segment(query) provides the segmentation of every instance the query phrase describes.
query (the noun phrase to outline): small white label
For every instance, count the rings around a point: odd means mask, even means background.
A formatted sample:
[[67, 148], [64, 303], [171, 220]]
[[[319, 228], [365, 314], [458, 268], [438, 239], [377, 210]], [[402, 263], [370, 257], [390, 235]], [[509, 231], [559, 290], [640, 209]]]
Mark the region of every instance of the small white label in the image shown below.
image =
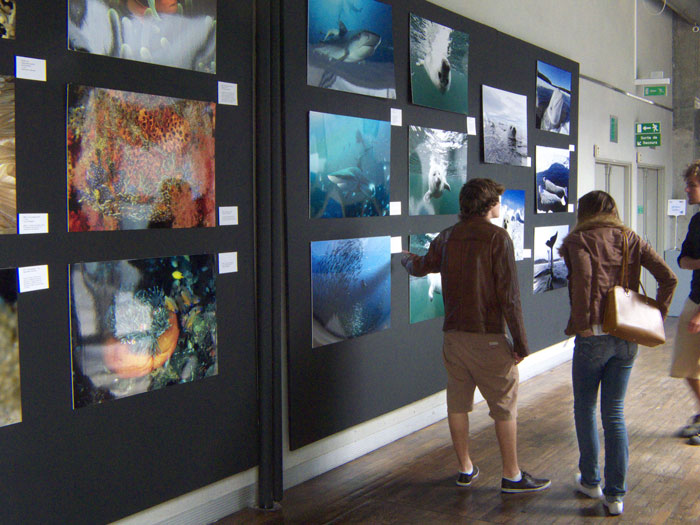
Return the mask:
[[237, 252], [226, 252], [224, 253], [219, 253], [218, 257], [219, 265], [219, 274], [234, 273], [238, 271], [237, 256]]
[[218, 84], [218, 103], [224, 105], [229, 105], [238, 106], [238, 100], [237, 83], [230, 83], [219, 81]]
[[390, 116], [391, 120], [391, 125], [401, 127], [402, 125], [402, 110], [398, 108], [391, 108]]
[[219, 206], [219, 225], [221, 226], [238, 225], [238, 210], [237, 206]]
[[568, 204], [568, 212], [570, 213], [574, 213], [574, 204]]
[[49, 289], [49, 280], [48, 265], [38, 265], [40, 266], [24, 267], [18, 268], [19, 284], [20, 293], [46, 289]]
[[527, 157], [526, 160], [526, 167], [532, 167], [532, 161], [531, 157]]
[[569, 151], [572, 152], [576, 151], [576, 145], [574, 144], [570, 144], [569, 147]]
[[392, 254], [399, 253], [403, 252], [402, 243], [402, 237], [398, 236], [399, 237], [391, 237], [390, 241], [391, 251]]
[[401, 201], [391, 201], [389, 204], [389, 212], [390, 216], [401, 215], [402, 211]]
[[473, 117], [467, 117], [467, 131], [468, 135], [476, 135], [476, 119]]
[[522, 258], [524, 259], [528, 259], [532, 257], [532, 250], [530, 249], [523, 249], [522, 252]]
[[684, 216], [686, 213], [686, 200], [682, 199], [668, 199], [668, 210], [667, 214], [670, 216]]
[[16, 56], [16, 77], [18, 78], [39, 81], [46, 81], [46, 60], [19, 56]]
[[25, 214], [19, 214], [19, 221], [18, 234], [41, 234], [48, 233], [48, 213], [27, 213]]

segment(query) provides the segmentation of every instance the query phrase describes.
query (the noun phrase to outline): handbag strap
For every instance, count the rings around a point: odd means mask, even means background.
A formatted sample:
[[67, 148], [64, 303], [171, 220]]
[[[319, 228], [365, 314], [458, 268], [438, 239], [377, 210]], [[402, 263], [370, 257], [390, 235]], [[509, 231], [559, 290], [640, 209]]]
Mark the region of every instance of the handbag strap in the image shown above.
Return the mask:
[[[629, 251], [629, 244], [627, 232], [623, 232], [623, 257], [622, 266], [621, 285], [625, 291], [629, 291], [629, 271], [628, 267]], [[646, 296], [648, 295], [640, 278], [639, 285], [641, 286], [643, 294]]]

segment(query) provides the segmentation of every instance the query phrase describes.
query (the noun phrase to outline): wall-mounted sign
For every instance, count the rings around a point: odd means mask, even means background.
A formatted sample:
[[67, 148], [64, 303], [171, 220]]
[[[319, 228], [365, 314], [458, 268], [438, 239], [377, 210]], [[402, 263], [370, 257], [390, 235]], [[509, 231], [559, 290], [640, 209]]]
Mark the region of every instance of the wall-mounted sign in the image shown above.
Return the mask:
[[644, 86], [644, 96], [666, 96], [667, 92], [667, 89], [665, 85], [661, 85], [657, 86]]
[[660, 122], [654, 122], [650, 123], [635, 123], [635, 146], [638, 147], [661, 146], [661, 137]]
[[682, 216], [686, 215], [686, 199], [668, 199], [668, 208], [667, 215], [672, 216]]

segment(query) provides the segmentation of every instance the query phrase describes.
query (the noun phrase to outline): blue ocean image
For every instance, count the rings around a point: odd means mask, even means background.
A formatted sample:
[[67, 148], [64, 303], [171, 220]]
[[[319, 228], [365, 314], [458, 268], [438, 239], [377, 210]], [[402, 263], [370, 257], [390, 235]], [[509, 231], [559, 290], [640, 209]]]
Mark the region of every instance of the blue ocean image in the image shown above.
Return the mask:
[[570, 151], [567, 149], [536, 146], [536, 209], [537, 213], [558, 212], [567, 212], [569, 200]]
[[459, 113], [468, 114], [468, 67], [469, 35], [418, 16], [411, 13], [410, 20], [410, 62], [412, 101], [416, 104]]
[[337, 218], [371, 216], [384, 216], [389, 214], [390, 188], [390, 159], [391, 127], [390, 122], [315, 112], [309, 112], [309, 170], [310, 218]]
[[467, 178], [467, 133], [456, 132], [410, 125], [409, 130], [409, 215], [418, 215], [459, 214], [459, 193]]
[[308, 40], [307, 85], [385, 98], [396, 98], [393, 37], [392, 10], [390, 5], [373, 0], [308, 0]]
[[[414, 323], [435, 318], [444, 316], [444, 302], [442, 296], [442, 286], [440, 273], [435, 273], [420, 277], [409, 276], [410, 323]], [[431, 242], [439, 234], [435, 233], [429, 233], [420, 235], [412, 235], [409, 239], [409, 252], [419, 255], [425, 255]]]
[[536, 127], [539, 129], [569, 135], [570, 125], [571, 81], [572, 77], [571, 73], [538, 60], [537, 64], [536, 115]]
[[526, 166], [528, 153], [527, 120], [527, 97], [522, 95], [483, 85], [482, 89], [483, 111], [483, 120], [484, 162], [490, 163]]
[[390, 236], [311, 242], [312, 318], [312, 347], [317, 347], [389, 328], [391, 309], [391, 288], [390, 269], [391, 259]]
[[525, 190], [506, 189], [501, 198], [501, 210], [499, 219], [492, 219], [492, 222], [506, 229], [513, 242], [516, 260], [523, 260], [524, 238], [525, 214]]

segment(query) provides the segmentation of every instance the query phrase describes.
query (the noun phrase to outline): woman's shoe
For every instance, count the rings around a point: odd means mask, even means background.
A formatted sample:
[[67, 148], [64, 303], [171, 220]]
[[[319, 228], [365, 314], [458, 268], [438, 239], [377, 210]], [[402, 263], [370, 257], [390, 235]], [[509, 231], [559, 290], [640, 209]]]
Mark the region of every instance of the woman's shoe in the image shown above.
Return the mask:
[[602, 495], [602, 491], [599, 485], [589, 486], [583, 483], [582, 478], [580, 473], [577, 473], [575, 477], [576, 489], [590, 498], [595, 499], [599, 499]]
[[623, 513], [623, 502], [621, 497], [617, 496], [605, 496], [607, 497], [603, 500], [603, 504], [607, 507], [608, 511], [611, 515], [619, 515]]

